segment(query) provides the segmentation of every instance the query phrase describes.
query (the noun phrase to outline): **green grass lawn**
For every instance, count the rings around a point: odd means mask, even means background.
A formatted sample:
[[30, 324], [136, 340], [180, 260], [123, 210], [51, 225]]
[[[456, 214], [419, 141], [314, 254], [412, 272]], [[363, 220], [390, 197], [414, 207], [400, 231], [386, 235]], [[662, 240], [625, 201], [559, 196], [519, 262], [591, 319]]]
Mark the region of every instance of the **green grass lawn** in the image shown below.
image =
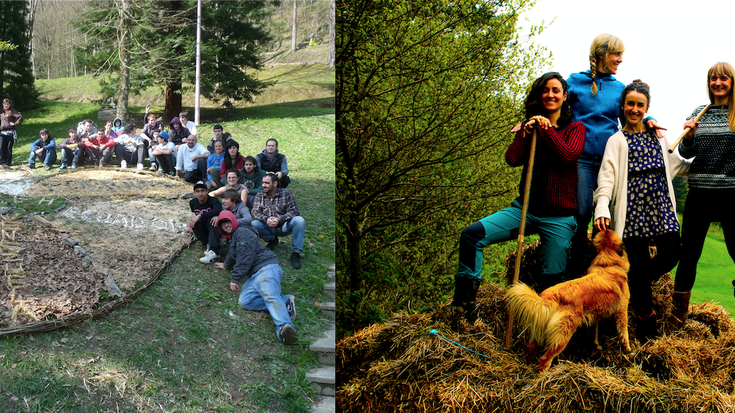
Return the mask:
[[698, 263], [697, 270], [697, 276], [694, 287], [692, 291], [692, 302], [714, 301], [726, 309], [731, 315], [735, 315], [735, 299], [733, 292], [732, 280], [735, 279], [735, 265], [729, 255], [723, 239], [717, 236], [708, 236], [705, 241], [703, 253]]
[[[335, 243], [334, 107], [324, 103], [324, 97], [309, 97], [295, 102], [280, 102], [231, 110], [207, 108], [202, 111], [201, 143], [207, 144], [213, 124], [220, 123], [239, 141], [241, 154], [254, 155], [264, 149], [266, 139], [273, 137], [279, 139], [279, 149], [287, 155], [293, 183], [289, 186], [307, 223], [302, 269], [294, 270], [289, 266], [290, 236], [275, 251], [284, 269], [283, 291], [297, 295], [297, 346], [284, 346], [277, 341], [270, 317], [240, 310], [235, 295], [229, 291], [229, 271], [216, 271], [198, 262], [204, 248], [197, 243], [183, 252], [156, 282], [135, 299], [101, 319], [49, 332], [0, 338], [0, 412], [32, 411], [55, 412], [141, 411], [210, 412], [305, 412], [312, 403], [314, 392], [304, 379], [306, 371], [318, 364], [307, 346], [328, 326], [317, 304], [329, 300], [322, 291], [329, 266], [334, 263]], [[38, 109], [25, 112], [13, 158], [16, 165], [27, 163], [30, 143], [36, 139], [40, 128], [47, 127], [58, 141], [65, 138], [67, 129], [86, 117], [96, 119], [97, 104], [43, 101]], [[56, 172], [36, 168], [35, 173], [45, 175]], [[133, 106], [132, 110], [142, 114], [143, 106]], [[18, 213], [28, 212], [19, 207]]]

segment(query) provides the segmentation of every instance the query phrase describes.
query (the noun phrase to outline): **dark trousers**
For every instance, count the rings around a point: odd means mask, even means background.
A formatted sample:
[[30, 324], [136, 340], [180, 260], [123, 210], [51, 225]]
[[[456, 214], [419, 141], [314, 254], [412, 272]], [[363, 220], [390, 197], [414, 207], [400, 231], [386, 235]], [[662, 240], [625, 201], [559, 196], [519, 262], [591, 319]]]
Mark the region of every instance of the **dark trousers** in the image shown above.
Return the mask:
[[101, 150], [99, 150], [89, 147], [85, 147], [85, 151], [91, 160], [96, 164], [109, 163], [111, 158], [114, 153], [115, 149], [114, 147], [106, 147]]
[[61, 164], [68, 166], [72, 165], [81, 165], [83, 159], [82, 152], [83, 152], [82, 148], [78, 146], [78, 147], [74, 149], [62, 148], [61, 151]]
[[12, 149], [14, 145], [15, 141], [15, 135], [12, 130], [8, 130], [0, 132], [0, 165], [12, 166]]
[[[679, 260], [681, 252], [681, 245], [678, 233], [672, 232], [651, 238], [633, 237], [624, 239], [624, 243], [630, 264], [630, 269], [628, 275], [628, 281], [630, 292], [630, 304], [637, 315], [646, 316], [653, 312], [652, 291], [652, 284], [663, 275], [675, 267]], [[655, 245], [656, 255], [651, 259], [650, 248]]]
[[187, 182], [194, 183], [198, 181], [206, 181], [206, 159], [202, 158], [198, 158], [196, 162], [197, 162], [197, 167], [190, 171], [185, 171], [184, 176], [184, 180]]
[[152, 158], [150, 162], [156, 162], [160, 165], [160, 169], [167, 174], [174, 171], [175, 160], [172, 155], [168, 155], [164, 154], [165, 155], [157, 155]]
[[683, 214], [682, 231], [682, 250], [680, 260], [675, 279], [674, 291], [683, 292], [688, 292], [692, 290], [695, 281], [697, 264], [702, 252], [704, 243], [711, 222], [720, 222], [724, 235], [726, 246], [730, 256], [735, 262], [735, 217], [732, 213], [732, 204], [735, 200], [735, 189], [707, 189], [691, 188], [688, 193]]
[[220, 237], [220, 233], [217, 227], [212, 226], [209, 219], [200, 218], [193, 228], [193, 232], [197, 238], [204, 244], [209, 244], [209, 249], [219, 255], [220, 251], [219, 243]]
[[115, 151], [118, 161], [124, 160], [130, 164], [143, 163], [144, 158], [145, 150], [143, 145], [138, 145], [134, 152], [129, 152], [125, 149], [124, 145], [116, 144]]

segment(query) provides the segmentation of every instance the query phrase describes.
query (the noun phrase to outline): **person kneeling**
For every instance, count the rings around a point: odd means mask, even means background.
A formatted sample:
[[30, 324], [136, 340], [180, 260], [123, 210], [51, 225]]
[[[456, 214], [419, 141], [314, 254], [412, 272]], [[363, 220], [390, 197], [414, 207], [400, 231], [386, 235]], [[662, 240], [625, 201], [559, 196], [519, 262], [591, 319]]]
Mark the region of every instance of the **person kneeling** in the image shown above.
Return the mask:
[[[283, 271], [279, 264], [276, 255], [259, 242], [257, 233], [250, 227], [239, 224], [232, 212], [226, 210], [220, 212], [217, 226], [222, 237], [231, 238], [231, 242], [227, 257], [223, 263], [215, 263], [215, 267], [219, 269], [232, 269], [230, 289], [235, 292], [240, 292], [238, 303], [243, 310], [254, 311], [268, 310], [276, 327], [276, 334], [279, 340], [288, 345], [295, 344], [296, 331], [292, 322], [296, 315], [294, 295], [281, 295], [281, 282], [283, 275]], [[244, 278], [247, 278], [241, 289], [240, 284]]]

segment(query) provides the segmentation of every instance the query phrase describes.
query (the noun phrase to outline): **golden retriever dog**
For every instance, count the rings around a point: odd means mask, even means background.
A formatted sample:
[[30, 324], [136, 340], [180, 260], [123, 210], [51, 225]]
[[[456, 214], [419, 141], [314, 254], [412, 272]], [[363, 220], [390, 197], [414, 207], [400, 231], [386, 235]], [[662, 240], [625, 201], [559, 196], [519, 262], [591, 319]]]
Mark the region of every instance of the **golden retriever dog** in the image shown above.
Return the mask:
[[[543, 372], [547, 370], [554, 358], [564, 350], [573, 334], [581, 323], [590, 325], [613, 315], [626, 352], [631, 352], [628, 333], [627, 309], [630, 296], [627, 278], [630, 264], [621, 239], [614, 231], [608, 229], [597, 234], [593, 241], [597, 254], [584, 277], [567, 281], [548, 288], [539, 294], [523, 283], [518, 283], [507, 290], [506, 295], [510, 307], [519, 323], [527, 328], [531, 336], [527, 357], [529, 364], [541, 346], [546, 353], [539, 359], [537, 369]], [[599, 347], [596, 326], [595, 335], [595, 344]]]

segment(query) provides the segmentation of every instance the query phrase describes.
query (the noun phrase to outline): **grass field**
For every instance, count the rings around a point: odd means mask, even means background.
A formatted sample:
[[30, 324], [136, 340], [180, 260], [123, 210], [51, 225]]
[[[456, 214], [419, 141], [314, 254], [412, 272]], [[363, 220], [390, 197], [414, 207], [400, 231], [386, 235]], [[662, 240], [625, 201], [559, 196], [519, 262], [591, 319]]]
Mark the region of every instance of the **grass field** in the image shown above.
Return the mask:
[[[283, 291], [297, 296], [297, 346], [284, 346], [276, 340], [270, 316], [239, 310], [235, 294], [228, 289], [229, 272], [213, 270], [197, 261], [204, 249], [197, 243], [183, 252], [154, 284], [129, 303], [98, 320], [45, 333], [0, 338], [0, 412], [153, 412], [305, 412], [312, 403], [313, 391], [304, 379], [305, 373], [317, 364], [308, 347], [314, 337], [327, 327], [318, 305], [327, 299], [322, 290], [328, 269], [334, 262], [334, 109], [324, 97], [305, 96], [294, 102], [282, 102], [231, 110], [203, 109], [200, 143], [210, 140], [212, 124], [219, 123], [237, 139], [242, 154], [255, 154], [263, 150], [267, 138], [274, 137], [279, 140], [279, 149], [287, 155], [293, 181], [289, 188], [295, 194], [301, 214], [307, 223], [302, 269], [294, 270], [289, 266], [290, 237], [275, 250], [284, 269]], [[14, 151], [14, 164], [27, 164], [29, 146], [43, 126], [57, 139], [63, 139], [68, 128], [85, 118], [96, 118], [97, 105], [86, 103], [44, 101], [38, 109], [22, 113], [26, 119], [19, 131], [20, 139]], [[36, 169], [38, 175], [55, 172]], [[143, 106], [134, 106], [133, 110], [142, 113]]]
[[692, 302], [710, 301], [714, 301], [726, 309], [731, 315], [735, 315], [735, 299], [733, 292], [732, 280], [735, 279], [735, 265], [729, 255], [722, 237], [715, 235], [711, 235], [706, 238], [703, 253], [698, 263], [697, 270], [697, 276], [694, 287], [692, 291]]

